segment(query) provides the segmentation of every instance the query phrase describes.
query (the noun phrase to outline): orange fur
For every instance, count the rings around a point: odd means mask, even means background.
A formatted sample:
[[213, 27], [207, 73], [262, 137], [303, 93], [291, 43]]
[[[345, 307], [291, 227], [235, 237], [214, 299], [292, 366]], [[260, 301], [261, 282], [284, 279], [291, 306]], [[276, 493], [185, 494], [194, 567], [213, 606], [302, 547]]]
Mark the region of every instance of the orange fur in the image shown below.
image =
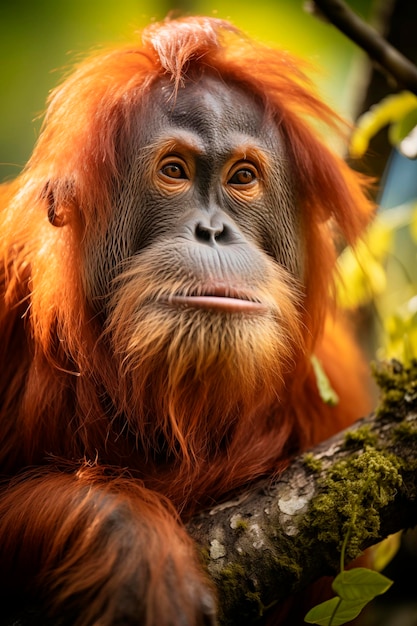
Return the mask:
[[[189, 18], [150, 25], [143, 35], [143, 43], [107, 52], [86, 61], [51, 96], [42, 134], [23, 173], [2, 192], [0, 263], [1, 406], [0, 465], [6, 478], [25, 471], [17, 481], [11, 480], [0, 496], [0, 534], [6, 538], [0, 551], [5, 588], [14, 590], [16, 581], [43, 594], [52, 580], [52, 606], [73, 605], [77, 596], [88, 598], [91, 608], [75, 622], [80, 625], [116, 623], [118, 589], [125, 584], [146, 586], [147, 624], [170, 625], [158, 588], [167, 559], [180, 578], [178, 598], [193, 625], [198, 622], [187, 587], [185, 570], [196, 571], [189, 542], [174, 512], [175, 508], [184, 518], [260, 476], [279, 472], [294, 454], [337, 432], [369, 409], [360, 354], [341, 321], [332, 322], [331, 279], [336, 255], [334, 233], [339, 232], [352, 244], [369, 221], [373, 208], [364, 194], [364, 181], [326, 147], [314, 129], [314, 119], [336, 130], [342, 123], [317, 97], [297, 62], [289, 55], [248, 42], [227, 23], [207, 18]], [[150, 297], [198, 287], [186, 278], [160, 271], [145, 250], [115, 283], [110, 316], [105, 325], [91, 310], [85, 296], [84, 251], [100, 239], [112, 213], [111, 198], [115, 184], [123, 186], [117, 156], [127, 141], [141, 103], [159, 77], [169, 75], [178, 91], [186, 78], [208, 68], [219, 77], [257, 95], [284, 135], [302, 214], [306, 264], [302, 284], [294, 282], [270, 257], [259, 291], [275, 312], [261, 327], [220, 319], [208, 311], [184, 312], [174, 321], [148, 304]], [[117, 516], [131, 524], [122, 542], [149, 542], [148, 585], [138, 575], [139, 546], [130, 551], [117, 545], [109, 530]], [[338, 407], [325, 406], [319, 395], [309, 359], [316, 352], [341, 399]], [[47, 220], [53, 196], [55, 227]]]

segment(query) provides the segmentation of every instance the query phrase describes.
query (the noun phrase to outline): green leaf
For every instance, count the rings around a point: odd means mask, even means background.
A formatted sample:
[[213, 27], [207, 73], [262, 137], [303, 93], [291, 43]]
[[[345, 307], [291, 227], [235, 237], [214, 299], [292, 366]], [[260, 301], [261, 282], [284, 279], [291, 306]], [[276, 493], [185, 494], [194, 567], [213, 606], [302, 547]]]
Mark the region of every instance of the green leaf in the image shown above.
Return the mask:
[[325, 404], [332, 406], [336, 406], [339, 402], [339, 398], [336, 392], [332, 387], [328, 378], [324, 371], [320, 362], [318, 358], [315, 355], [311, 356], [311, 361], [315, 375], [318, 389], [321, 398]]
[[401, 532], [397, 532], [397, 533], [390, 535], [378, 544], [372, 547], [372, 566], [375, 571], [381, 571], [384, 569], [397, 553], [399, 549], [401, 540]]
[[408, 136], [411, 131], [417, 124], [417, 107], [410, 111], [397, 121], [390, 126], [388, 135], [390, 143], [394, 146], [396, 146], [401, 143], [404, 138]]
[[320, 626], [340, 626], [352, 620], [357, 617], [367, 603], [368, 602], [349, 602], [336, 597], [335, 597], [312, 608], [307, 614], [304, 619], [307, 623], [316, 624]]
[[388, 96], [374, 106], [360, 117], [357, 122], [357, 127], [351, 138], [350, 147], [350, 154], [354, 157], [361, 157], [365, 152], [369, 144], [370, 139], [385, 126], [389, 124], [398, 122], [409, 113], [417, 108], [417, 97], [410, 92], [404, 91], [403, 92]]
[[313, 624], [318, 624], [321, 626], [329, 626], [332, 615], [334, 614], [337, 607], [341, 602], [340, 598], [336, 597], [329, 600], [319, 604], [312, 608], [307, 614], [304, 619], [305, 622]]
[[392, 581], [378, 572], [365, 568], [352, 568], [354, 569], [344, 571], [338, 574], [334, 580], [332, 586], [334, 591], [344, 600], [350, 602], [361, 602], [366, 604], [377, 596], [386, 592], [392, 586]]

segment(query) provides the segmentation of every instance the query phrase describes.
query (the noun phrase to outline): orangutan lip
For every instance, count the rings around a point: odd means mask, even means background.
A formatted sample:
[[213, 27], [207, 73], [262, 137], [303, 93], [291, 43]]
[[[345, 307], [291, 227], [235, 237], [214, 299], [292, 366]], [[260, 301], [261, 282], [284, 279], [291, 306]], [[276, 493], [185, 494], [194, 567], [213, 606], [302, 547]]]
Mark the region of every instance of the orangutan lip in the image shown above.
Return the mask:
[[172, 304], [204, 309], [211, 309], [231, 313], [257, 313], [266, 311], [267, 308], [265, 304], [240, 297], [238, 293], [221, 288], [216, 288], [205, 294], [182, 296], [184, 295], [173, 295], [168, 298], [168, 302]]

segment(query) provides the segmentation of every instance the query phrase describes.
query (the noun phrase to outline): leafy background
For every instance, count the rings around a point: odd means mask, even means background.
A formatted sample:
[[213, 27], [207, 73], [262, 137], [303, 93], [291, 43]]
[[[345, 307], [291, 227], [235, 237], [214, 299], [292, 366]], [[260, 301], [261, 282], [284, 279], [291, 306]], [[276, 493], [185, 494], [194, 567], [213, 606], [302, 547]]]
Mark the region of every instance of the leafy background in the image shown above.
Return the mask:
[[[37, 136], [48, 92], [87, 51], [112, 42], [131, 41], [137, 31], [154, 19], [161, 19], [170, 11], [211, 15], [232, 20], [234, 24], [252, 36], [265, 42], [283, 47], [309, 60], [319, 71], [315, 77], [323, 96], [338, 110], [348, 116], [353, 114], [357, 92], [352, 83], [363, 55], [357, 48], [334, 28], [315, 18], [303, 10], [303, 0], [259, 0], [255, 3], [248, 0], [182, 0], [178, 2], [167, 0], [59, 0], [1, 0], [0, 10], [0, 182], [14, 177], [27, 160]], [[369, 13], [372, 0], [359, 0], [350, 3], [366, 17]]]

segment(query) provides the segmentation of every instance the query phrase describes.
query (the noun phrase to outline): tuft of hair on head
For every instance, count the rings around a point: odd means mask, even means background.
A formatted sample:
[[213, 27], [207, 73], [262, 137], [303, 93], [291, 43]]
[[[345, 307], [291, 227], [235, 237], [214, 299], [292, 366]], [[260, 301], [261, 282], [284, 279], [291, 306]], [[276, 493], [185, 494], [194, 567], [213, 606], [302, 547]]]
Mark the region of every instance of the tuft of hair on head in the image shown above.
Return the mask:
[[142, 38], [143, 45], [152, 47], [156, 53], [160, 64], [165, 71], [172, 76], [177, 89], [181, 83], [182, 77], [189, 63], [195, 60], [199, 61], [206, 55], [223, 47], [221, 41], [221, 33], [227, 32], [239, 34], [238, 29], [228, 22], [217, 18], [199, 17], [189, 17], [175, 20], [168, 18], [163, 22], [152, 24], [143, 31]]

